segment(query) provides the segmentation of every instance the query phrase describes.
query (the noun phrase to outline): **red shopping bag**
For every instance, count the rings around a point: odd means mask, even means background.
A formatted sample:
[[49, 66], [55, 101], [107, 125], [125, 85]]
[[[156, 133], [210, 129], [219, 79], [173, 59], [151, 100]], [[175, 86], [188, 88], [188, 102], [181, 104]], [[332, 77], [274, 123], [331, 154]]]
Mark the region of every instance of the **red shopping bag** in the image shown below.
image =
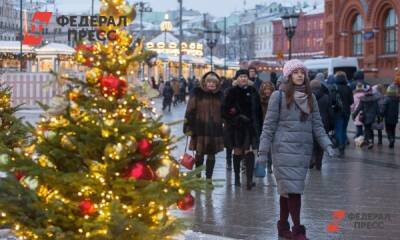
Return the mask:
[[181, 158], [180, 164], [186, 168], [190, 170], [192, 170], [195, 163], [195, 158], [191, 155], [187, 153], [188, 137], [186, 141], [185, 151], [184, 155]]

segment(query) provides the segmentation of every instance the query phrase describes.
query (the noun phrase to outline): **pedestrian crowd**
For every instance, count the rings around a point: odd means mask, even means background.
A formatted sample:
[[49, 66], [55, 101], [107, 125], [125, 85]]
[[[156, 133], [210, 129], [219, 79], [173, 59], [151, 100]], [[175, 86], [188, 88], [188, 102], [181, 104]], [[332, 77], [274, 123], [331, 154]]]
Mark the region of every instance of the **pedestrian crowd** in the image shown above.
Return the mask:
[[[267, 172], [275, 177], [280, 198], [280, 218], [277, 224], [279, 237], [300, 240], [306, 239], [306, 230], [300, 220], [301, 198], [304, 191], [307, 172], [313, 167], [321, 171], [323, 156], [345, 158], [345, 151], [348, 145], [354, 142], [357, 147], [372, 149], [376, 141], [378, 145], [383, 145], [383, 133], [385, 129], [389, 148], [394, 149], [399, 111], [399, 89], [394, 83], [387, 85], [379, 84], [372, 86], [365, 81], [363, 72], [357, 70], [352, 77], [340, 70], [333, 75], [326, 76], [322, 73], [312, 74], [300, 60], [290, 60], [283, 66], [283, 74], [275, 82], [275, 76], [269, 80], [262, 81], [258, 76], [256, 68], [240, 69], [233, 80], [220, 77], [214, 72], [208, 72], [198, 81], [192, 79], [188, 82], [184, 79], [176, 79], [160, 84], [159, 90], [164, 98], [163, 109], [170, 111], [171, 106], [186, 101], [186, 88], [189, 87], [189, 98], [186, 110], [183, 131], [190, 138], [189, 149], [195, 152], [195, 163], [197, 168], [205, 164], [205, 178], [211, 180], [215, 163], [215, 155], [225, 149], [227, 170], [234, 172], [235, 186], [241, 186], [241, 171], [245, 172], [247, 189], [251, 190], [255, 185], [253, 178], [256, 165], [266, 166]], [[355, 124], [354, 141], [349, 138], [348, 125], [351, 119]], [[291, 229], [288, 220], [289, 214], [293, 224]], [[377, 134], [377, 141], [373, 140]]]

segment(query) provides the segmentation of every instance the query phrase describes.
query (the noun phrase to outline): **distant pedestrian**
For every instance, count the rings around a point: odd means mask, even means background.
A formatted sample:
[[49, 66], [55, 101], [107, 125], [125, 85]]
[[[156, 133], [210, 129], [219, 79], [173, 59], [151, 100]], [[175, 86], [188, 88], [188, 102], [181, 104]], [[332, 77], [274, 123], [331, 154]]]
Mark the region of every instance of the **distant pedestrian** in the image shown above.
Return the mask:
[[[269, 101], [270, 97], [275, 90], [274, 84], [270, 81], [263, 81], [263, 83], [261, 84], [259, 92], [261, 105], [262, 111], [262, 118], [264, 121], [267, 112], [268, 106]], [[272, 173], [272, 162], [271, 153], [269, 152], [267, 164], [267, 168], [269, 173]]]
[[348, 85], [347, 76], [346, 78], [346, 73], [342, 72], [337, 72], [335, 75], [335, 83], [333, 86], [332, 96], [333, 102], [333, 108], [335, 115], [335, 133], [336, 141], [339, 151], [341, 157], [344, 157], [345, 147], [348, 141], [347, 136], [347, 129], [349, 120], [351, 114], [350, 107], [353, 103], [353, 94], [351, 89]]
[[356, 110], [352, 115], [353, 121], [361, 112], [361, 116], [359, 116], [364, 126], [364, 144], [368, 146], [368, 149], [372, 149], [374, 145], [373, 142], [373, 132], [372, 125], [376, 122], [378, 117], [380, 113], [378, 103], [379, 97], [373, 94], [371, 86], [367, 86], [365, 96], [362, 97], [359, 105]]
[[203, 165], [205, 155], [207, 155], [206, 168], [206, 178], [210, 180], [212, 177], [215, 164], [215, 156], [218, 152], [222, 151], [224, 147], [223, 142], [223, 133], [221, 111], [221, 107], [223, 96], [223, 94], [220, 90], [221, 81], [218, 75], [213, 72], [208, 72], [203, 77], [201, 81], [200, 86], [195, 88], [192, 95], [190, 96], [185, 115], [185, 120], [183, 130], [185, 134], [191, 137], [189, 149], [195, 151], [196, 167], [199, 167]]
[[[365, 91], [363, 85], [360, 83], [358, 83], [354, 91], [353, 98], [353, 103], [351, 106], [351, 112], [354, 113], [358, 107], [360, 103], [361, 99], [365, 94]], [[363, 123], [360, 120], [360, 114], [356, 116], [353, 121], [356, 128], [356, 133], [354, 137], [355, 138], [357, 138], [364, 135], [363, 127]]]
[[168, 82], [170, 81], [166, 82], [164, 87], [163, 88], [162, 97], [163, 95], [163, 105], [162, 110], [164, 111], [168, 106], [168, 110], [169, 112], [171, 111], [171, 107], [173, 95], [173, 91], [170, 82]]
[[[382, 113], [383, 109], [384, 100], [385, 96], [385, 87], [381, 84], [377, 84], [372, 87], [373, 94], [377, 96], [378, 98], [378, 100], [379, 112]], [[384, 126], [383, 120], [381, 116], [381, 114], [379, 114], [376, 124], [373, 125], [373, 130], [376, 130], [378, 133], [378, 145], [382, 145], [382, 142]], [[373, 133], [372, 139], [374, 140], [375, 133], [374, 135]]]
[[[334, 115], [333, 110], [330, 106], [330, 98], [322, 86], [321, 81], [317, 79], [310, 82], [310, 87], [317, 101], [320, 114], [324, 129], [327, 134], [334, 129]], [[310, 168], [316, 167], [317, 170], [321, 170], [324, 151], [318, 141], [314, 140], [313, 153]]]
[[393, 84], [387, 88], [383, 106], [383, 116], [384, 118], [386, 131], [389, 142], [389, 146], [390, 148], [394, 148], [395, 141], [396, 137], [396, 126], [398, 122], [399, 108], [399, 97], [398, 95], [399, 91], [397, 86]]
[[249, 80], [253, 82], [253, 87], [258, 91], [259, 91], [262, 81], [258, 76], [258, 73], [256, 67], [250, 67], [248, 68], [249, 74]]
[[174, 77], [171, 81], [171, 86], [173, 90], [173, 105], [176, 106], [179, 100], [180, 88], [179, 81], [175, 78]]
[[[278, 192], [280, 196], [280, 219], [277, 224], [279, 237], [283, 237], [298, 240], [302, 240], [306, 239], [306, 228], [300, 223], [301, 201], [301, 194], [303, 194], [305, 186], [305, 180], [310, 163], [314, 139], [319, 143], [322, 148], [328, 152], [328, 155], [333, 156], [334, 152], [331, 141], [325, 131], [318, 108], [318, 103], [310, 88], [306, 66], [299, 60], [291, 60], [286, 63], [283, 70], [284, 75], [287, 82], [283, 90], [274, 92], [270, 99], [260, 139], [259, 154], [257, 161], [262, 162], [267, 160], [269, 151], [272, 151], [273, 170], [277, 184]], [[289, 213], [294, 225], [290, 232], [290, 226], [288, 221]]]

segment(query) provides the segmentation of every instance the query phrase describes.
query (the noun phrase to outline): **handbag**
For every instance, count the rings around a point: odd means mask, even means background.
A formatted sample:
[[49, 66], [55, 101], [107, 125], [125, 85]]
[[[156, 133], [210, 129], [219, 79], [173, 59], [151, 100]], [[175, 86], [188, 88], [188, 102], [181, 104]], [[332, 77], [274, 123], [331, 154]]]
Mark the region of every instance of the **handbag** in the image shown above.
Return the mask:
[[266, 169], [265, 162], [257, 162], [255, 168], [255, 177], [257, 177], [262, 178], [266, 176], [266, 172], [265, 167]]
[[185, 152], [183, 156], [181, 157], [180, 164], [186, 168], [190, 170], [192, 170], [195, 163], [195, 158], [191, 155], [187, 153], [188, 140], [188, 136], [186, 140]]

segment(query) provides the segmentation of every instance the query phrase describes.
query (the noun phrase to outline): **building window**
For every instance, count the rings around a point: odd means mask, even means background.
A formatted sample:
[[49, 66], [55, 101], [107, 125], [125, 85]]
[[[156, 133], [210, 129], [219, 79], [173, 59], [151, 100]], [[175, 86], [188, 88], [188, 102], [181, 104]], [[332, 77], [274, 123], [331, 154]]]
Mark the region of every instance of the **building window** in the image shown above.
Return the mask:
[[358, 56], [363, 54], [363, 36], [362, 32], [363, 26], [364, 25], [363, 20], [360, 14], [358, 14], [355, 18], [355, 19], [352, 26], [352, 52], [353, 56]]
[[398, 20], [397, 16], [394, 10], [395, 9], [390, 9], [385, 19], [384, 26], [384, 53], [396, 53], [397, 51], [397, 34], [396, 27]]

